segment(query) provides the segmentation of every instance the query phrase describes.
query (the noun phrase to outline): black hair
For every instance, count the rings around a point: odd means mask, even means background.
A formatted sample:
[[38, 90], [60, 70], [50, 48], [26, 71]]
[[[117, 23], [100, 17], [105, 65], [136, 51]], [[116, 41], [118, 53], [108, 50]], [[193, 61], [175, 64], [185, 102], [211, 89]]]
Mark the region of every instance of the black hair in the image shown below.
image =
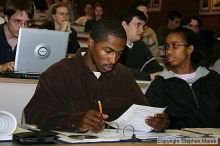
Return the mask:
[[196, 20], [198, 23], [198, 27], [201, 27], [202, 26], [202, 22], [199, 17], [193, 16], [189, 16], [184, 18], [181, 20], [181, 26], [185, 26], [189, 24], [191, 21], [192, 20]]
[[124, 21], [128, 24], [132, 21], [133, 17], [138, 17], [139, 19], [144, 21], [145, 23], [147, 19], [143, 12], [140, 11], [136, 9], [131, 9], [129, 10], [123, 15], [122, 14], [121, 21], [121, 22]]
[[182, 14], [180, 12], [173, 10], [171, 11], [169, 11], [167, 17], [168, 20], [174, 20], [176, 18], [182, 18]]
[[94, 26], [92, 28], [90, 35], [90, 36], [94, 41], [95, 43], [99, 43], [98, 42], [107, 40], [109, 35], [110, 35], [121, 38], [125, 40], [127, 39], [127, 36], [125, 31], [123, 27], [120, 22], [111, 18], [112, 19], [108, 18], [104, 18], [99, 20], [94, 24]]
[[9, 18], [13, 15], [18, 11], [25, 11], [30, 19], [33, 17], [34, 13], [34, 4], [32, 0], [7, 0], [5, 4], [4, 11], [4, 15], [8, 16]]
[[191, 56], [191, 61], [193, 65], [193, 67], [197, 68], [199, 66], [206, 66], [207, 68], [207, 65], [205, 61], [206, 58], [199, 47], [200, 46], [199, 43], [198, 38], [195, 32], [194, 32], [190, 29], [182, 27], [175, 29], [170, 31], [167, 36], [171, 34], [181, 34], [184, 40], [186, 45], [188, 46], [192, 45], [194, 48], [194, 50]]

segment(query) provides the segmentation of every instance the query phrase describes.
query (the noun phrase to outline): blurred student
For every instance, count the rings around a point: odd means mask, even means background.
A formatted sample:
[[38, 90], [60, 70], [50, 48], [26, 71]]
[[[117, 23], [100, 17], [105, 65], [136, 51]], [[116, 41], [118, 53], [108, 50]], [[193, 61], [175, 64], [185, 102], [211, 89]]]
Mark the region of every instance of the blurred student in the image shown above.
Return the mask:
[[[88, 41], [88, 48], [83, 48], [86, 50], [81, 50], [72, 58], [64, 59], [50, 67], [47, 71], [42, 74], [34, 95], [24, 110], [26, 122], [30, 124], [34, 124], [43, 129], [80, 132], [85, 132], [90, 131], [99, 132], [103, 130], [104, 126], [104, 120], [110, 121], [116, 119], [128, 109], [133, 103], [144, 105], [148, 105], [147, 101], [134, 79], [126, 67], [118, 63], [117, 62], [124, 49], [126, 42], [126, 34], [120, 23], [110, 19], [101, 19], [95, 23], [91, 33], [91, 37]], [[154, 116], [146, 117], [144, 122], [158, 131], [163, 131], [169, 124], [167, 114], [163, 113]], [[98, 110], [98, 101], [101, 101], [103, 109], [103, 113]]]
[[85, 25], [85, 30], [83, 31], [87, 32], [90, 32], [92, 28], [96, 21], [100, 20], [103, 16], [104, 12], [104, 7], [101, 3], [97, 3], [94, 5], [93, 12], [91, 20], [87, 20], [86, 24]]
[[169, 11], [168, 13], [167, 20], [168, 22], [166, 26], [164, 26], [160, 27], [158, 31], [157, 30], [157, 34], [158, 44], [161, 45], [162, 45], [167, 35], [170, 31], [175, 29], [179, 27], [180, 27], [181, 20], [182, 16], [182, 14], [177, 11], [176, 11], [172, 10], [174, 11]]
[[212, 49], [214, 42], [213, 32], [208, 30], [202, 29], [201, 30], [202, 22], [199, 17], [193, 16], [187, 16], [181, 20], [181, 23], [182, 27], [185, 27], [190, 29], [196, 33], [199, 43], [199, 48], [206, 57], [207, 66], [208, 65], [209, 65], [211, 61]]
[[[68, 49], [67, 53], [76, 53], [80, 46], [78, 42], [77, 35], [76, 31], [71, 27], [71, 24], [69, 20], [69, 13], [68, 8], [65, 4], [59, 3], [57, 3], [57, 4], [53, 6], [52, 15], [52, 21], [49, 21], [41, 25], [39, 28], [44, 29], [54, 30], [66, 32], [69, 32], [69, 36]], [[58, 43], [60, 42], [56, 42], [54, 43]]]
[[31, 25], [31, 18], [33, 17], [34, 13], [34, 6], [33, 1], [29, 0], [7, 0], [5, 4], [4, 11], [5, 19], [5, 23], [0, 25], [0, 71], [13, 71], [14, 69], [14, 62], [15, 58], [17, 41], [18, 41], [19, 29], [22, 27], [30, 27]]
[[187, 28], [178, 28], [180, 29], [173, 30], [168, 34], [165, 41], [166, 54], [169, 64], [169, 68], [161, 73], [161, 75], [156, 78], [151, 83], [146, 93], [146, 96], [150, 104], [154, 106], [165, 107], [170, 119], [170, 123], [169, 128], [179, 129], [184, 128], [209, 128], [213, 127], [220, 128], [220, 119], [218, 116], [220, 113], [220, 75], [217, 73], [204, 67], [203, 57], [199, 50], [198, 45], [196, 34], [191, 30]]
[[72, 0], [58, 0], [57, 2], [51, 5], [50, 6], [48, 12], [48, 17], [47, 15], [48, 20], [52, 20], [53, 18], [52, 14], [53, 8], [53, 7], [59, 3], [66, 5], [67, 5], [68, 10], [69, 14], [69, 21], [73, 24], [75, 21], [74, 13], [72, 5]]
[[86, 3], [84, 10], [85, 14], [85, 15], [78, 18], [75, 22], [75, 24], [76, 24], [80, 25], [85, 26], [85, 25], [87, 21], [92, 19], [93, 5], [92, 3]]

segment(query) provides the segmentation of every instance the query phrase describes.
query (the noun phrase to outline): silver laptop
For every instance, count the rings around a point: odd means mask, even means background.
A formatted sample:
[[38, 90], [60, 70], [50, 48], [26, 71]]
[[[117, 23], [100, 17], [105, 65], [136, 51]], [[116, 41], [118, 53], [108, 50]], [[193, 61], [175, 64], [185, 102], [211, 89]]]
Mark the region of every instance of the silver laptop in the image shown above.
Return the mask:
[[67, 32], [63, 32], [50, 30], [39, 29], [27, 28], [21, 28], [19, 32], [15, 61], [15, 65], [14, 70], [15, 72], [28, 73], [33, 73], [40, 74], [45, 71], [48, 67], [62, 59], [66, 57], [66, 56], [68, 41], [69, 34]]
[[68, 42], [69, 37], [69, 33], [67, 32], [62, 32], [58, 31], [41, 29], [25, 28], [21, 28], [19, 32], [17, 47], [15, 61], [14, 72], [9, 72], [1, 74], [8, 77], [25, 78], [39, 78], [40, 74], [45, 71], [48, 67], [62, 59], [66, 57]]

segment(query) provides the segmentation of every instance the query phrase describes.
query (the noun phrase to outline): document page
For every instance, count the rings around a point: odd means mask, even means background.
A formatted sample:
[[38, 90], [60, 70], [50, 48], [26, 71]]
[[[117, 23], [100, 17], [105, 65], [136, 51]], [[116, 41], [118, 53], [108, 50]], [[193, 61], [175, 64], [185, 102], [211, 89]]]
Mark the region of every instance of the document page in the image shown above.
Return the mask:
[[152, 129], [152, 128], [145, 123], [145, 119], [149, 116], [153, 116], [157, 113], [163, 113], [165, 109], [166, 108], [161, 108], [146, 106], [139, 105], [133, 104], [128, 110], [117, 119], [113, 121], [109, 122], [106, 121], [106, 124], [111, 125], [109, 126], [113, 127], [117, 129], [122, 129], [126, 130], [131, 129], [131, 131], [133, 126], [134, 130], [135, 131], [143, 131], [148, 132], [154, 129]]

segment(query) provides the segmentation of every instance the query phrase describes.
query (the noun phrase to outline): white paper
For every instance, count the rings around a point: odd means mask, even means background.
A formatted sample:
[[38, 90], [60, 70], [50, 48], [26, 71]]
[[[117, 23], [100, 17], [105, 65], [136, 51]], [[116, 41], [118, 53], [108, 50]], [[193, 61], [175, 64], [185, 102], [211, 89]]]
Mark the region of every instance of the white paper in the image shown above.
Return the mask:
[[12, 139], [12, 135], [15, 130], [16, 130], [17, 124], [16, 118], [10, 113], [6, 111], [0, 111], [0, 141], [10, 140]]
[[105, 122], [109, 125], [117, 129], [117, 128], [122, 129], [131, 129], [131, 131], [133, 126], [135, 132], [136, 131], [143, 131], [148, 132], [154, 129], [151, 129], [153, 128], [149, 126], [145, 123], [145, 119], [149, 116], [153, 116], [157, 113], [163, 113], [165, 109], [166, 108], [159, 108], [147, 106], [145, 106], [133, 104], [130, 108], [117, 119], [116, 120], [109, 122]]

